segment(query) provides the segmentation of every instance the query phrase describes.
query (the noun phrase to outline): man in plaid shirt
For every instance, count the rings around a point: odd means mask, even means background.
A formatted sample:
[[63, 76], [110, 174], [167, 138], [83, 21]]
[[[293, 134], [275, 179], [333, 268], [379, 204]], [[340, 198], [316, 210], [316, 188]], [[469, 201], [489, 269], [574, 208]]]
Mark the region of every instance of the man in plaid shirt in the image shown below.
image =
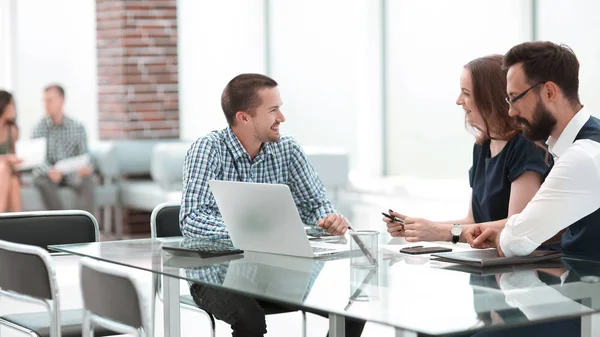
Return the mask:
[[47, 150], [45, 163], [33, 170], [34, 178], [34, 183], [40, 192], [41, 196], [46, 208], [50, 210], [60, 210], [65, 208], [57, 192], [59, 186], [67, 186], [73, 189], [77, 195], [77, 208], [93, 213], [94, 200], [94, 185], [92, 177], [93, 171], [91, 164], [80, 167], [77, 171], [64, 175], [53, 166], [60, 160], [82, 155], [88, 154], [87, 136], [84, 126], [80, 123], [64, 115], [63, 109], [65, 94], [64, 89], [59, 85], [54, 84], [44, 88], [44, 102], [47, 114], [34, 128], [32, 138], [47, 138]]
[[[326, 191], [299, 144], [292, 137], [280, 136], [279, 127], [286, 120], [280, 108], [282, 103], [276, 81], [266, 76], [258, 74], [241, 74], [231, 80], [222, 92], [221, 105], [229, 126], [222, 130], [212, 132], [196, 141], [188, 151], [184, 164], [182, 204], [180, 215], [180, 227], [183, 235], [190, 237], [201, 237], [213, 239], [229, 239], [228, 234], [208, 184], [209, 179], [263, 183], [288, 184], [303, 222], [309, 225], [316, 225], [334, 235], [341, 235], [346, 232], [347, 224], [343, 216], [337, 213], [326, 196]], [[231, 325], [234, 336], [263, 336], [266, 332], [265, 303], [226, 291], [204, 286], [192, 286], [190, 290], [198, 306]], [[365, 322], [347, 319], [347, 336], [360, 336]], [[269, 308], [278, 305], [270, 303]]]

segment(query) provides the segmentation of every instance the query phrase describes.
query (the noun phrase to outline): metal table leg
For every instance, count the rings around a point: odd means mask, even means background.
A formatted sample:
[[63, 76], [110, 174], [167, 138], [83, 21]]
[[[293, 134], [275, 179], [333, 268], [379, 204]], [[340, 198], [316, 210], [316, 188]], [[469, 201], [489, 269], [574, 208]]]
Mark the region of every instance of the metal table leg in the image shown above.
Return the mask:
[[345, 335], [345, 317], [337, 314], [330, 313], [329, 316], [329, 336], [332, 337], [344, 337]]
[[164, 309], [164, 336], [176, 337], [180, 336], [180, 287], [179, 289], [180, 280], [175, 278], [163, 275], [162, 277], [163, 283]]

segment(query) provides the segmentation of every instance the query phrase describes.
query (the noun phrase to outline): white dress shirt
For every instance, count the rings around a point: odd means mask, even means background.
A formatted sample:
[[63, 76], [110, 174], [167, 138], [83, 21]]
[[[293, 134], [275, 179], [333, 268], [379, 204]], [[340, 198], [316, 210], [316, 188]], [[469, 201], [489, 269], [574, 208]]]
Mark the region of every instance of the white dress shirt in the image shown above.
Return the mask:
[[500, 235], [500, 246], [506, 256], [523, 256], [529, 254], [544, 242], [563, 229], [590, 214], [600, 208], [600, 143], [587, 139], [573, 140], [590, 117], [590, 113], [583, 107], [571, 120], [557, 139], [550, 137], [547, 142], [550, 151], [555, 159], [554, 166], [536, 194], [520, 214], [516, 214], [510, 217]]

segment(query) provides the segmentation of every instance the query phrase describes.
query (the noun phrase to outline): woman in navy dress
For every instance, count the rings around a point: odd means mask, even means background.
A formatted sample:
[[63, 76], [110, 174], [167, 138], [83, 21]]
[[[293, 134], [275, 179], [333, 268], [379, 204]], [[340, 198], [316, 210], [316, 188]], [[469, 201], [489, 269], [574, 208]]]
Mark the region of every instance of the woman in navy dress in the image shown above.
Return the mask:
[[469, 182], [472, 189], [471, 201], [468, 213], [465, 218], [451, 221], [432, 221], [427, 219], [407, 216], [390, 210], [391, 214], [404, 220], [404, 226], [387, 218], [382, 219], [387, 223], [389, 233], [394, 237], [405, 236], [408, 242], [425, 241], [447, 241], [456, 240], [465, 241], [462, 233], [475, 223], [483, 223], [487, 225], [501, 228], [512, 214], [520, 213], [536, 193], [552, 166], [552, 159], [544, 146], [531, 142], [522, 135], [520, 126], [508, 114], [509, 107], [506, 101], [506, 72], [502, 68], [503, 57], [499, 54], [476, 59], [466, 64], [460, 78], [460, 92], [456, 104], [463, 108], [467, 127], [476, 137], [473, 149], [473, 160], [469, 175]]

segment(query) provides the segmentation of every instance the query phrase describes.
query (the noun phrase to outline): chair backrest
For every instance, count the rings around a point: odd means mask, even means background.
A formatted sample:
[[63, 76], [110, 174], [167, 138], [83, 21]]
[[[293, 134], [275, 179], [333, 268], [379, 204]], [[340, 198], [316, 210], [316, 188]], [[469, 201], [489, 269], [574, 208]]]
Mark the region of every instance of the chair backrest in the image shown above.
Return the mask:
[[165, 237], [182, 236], [179, 223], [180, 203], [163, 203], [156, 206], [151, 215], [151, 237], [156, 238]]
[[45, 250], [39, 247], [21, 244], [0, 240], [0, 288], [4, 292], [8, 292], [33, 299], [45, 301], [57, 299], [57, 290], [55, 272], [49, 253]]
[[76, 243], [94, 242], [99, 240], [99, 233], [98, 224], [95, 218], [88, 212], [80, 210], [70, 210], [66, 211], [46, 211], [26, 212], [6, 213], [0, 214], [0, 240], [36, 246], [46, 249], [48, 245], [52, 245]]
[[144, 305], [141, 300], [140, 293], [134, 281], [125, 270], [116, 265], [112, 265], [87, 258], [83, 258], [80, 263], [81, 269], [81, 279], [80, 279], [84, 305], [84, 309], [94, 316], [99, 316], [103, 321], [107, 320], [111, 323], [117, 323], [117, 326], [113, 325], [104, 327], [123, 333], [128, 333], [118, 327], [119, 324], [136, 329], [143, 329], [149, 336], [151, 327], [147, 323], [145, 318]]

